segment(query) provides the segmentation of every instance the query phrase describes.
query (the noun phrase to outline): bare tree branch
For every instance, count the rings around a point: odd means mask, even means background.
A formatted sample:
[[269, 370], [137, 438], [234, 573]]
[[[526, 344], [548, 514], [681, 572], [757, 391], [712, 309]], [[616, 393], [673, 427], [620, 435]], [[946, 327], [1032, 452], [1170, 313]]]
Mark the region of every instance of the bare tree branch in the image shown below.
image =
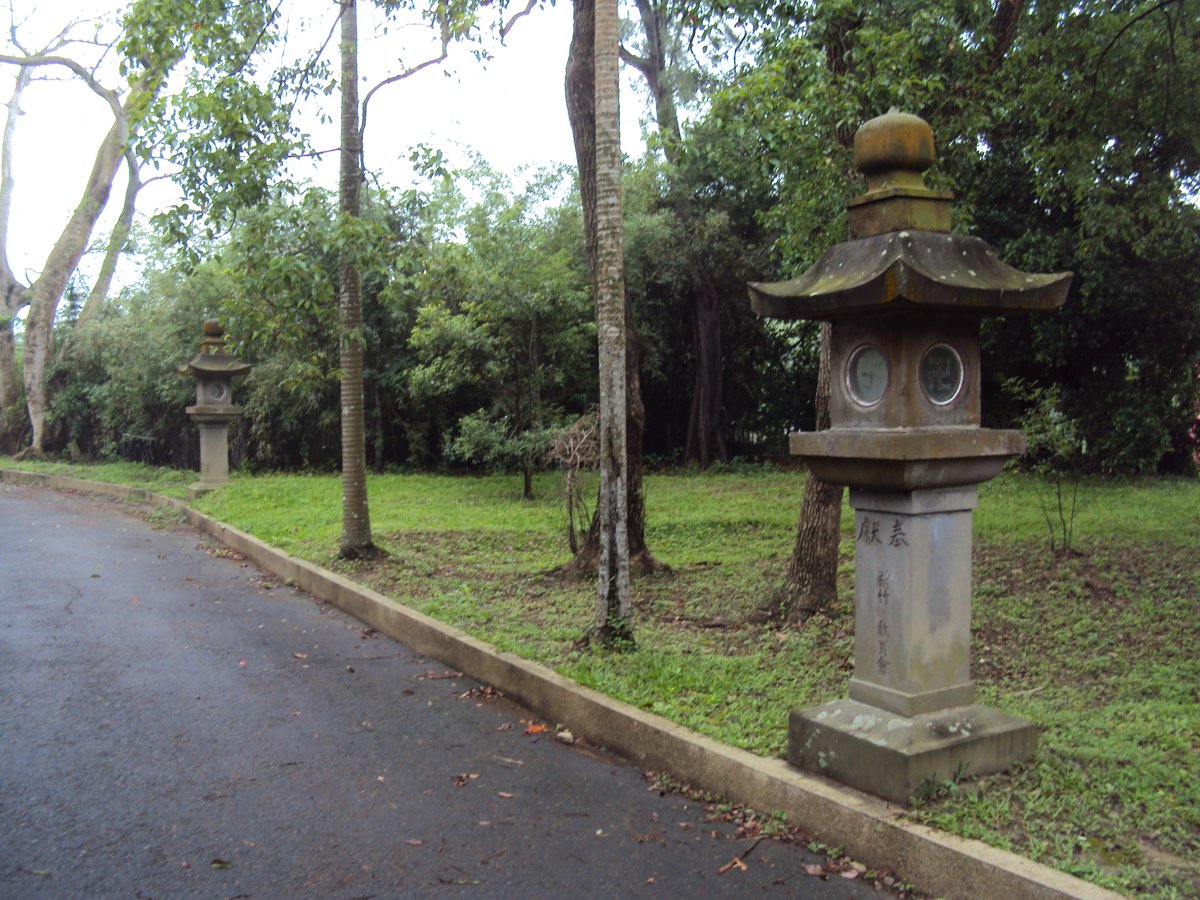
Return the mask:
[[107, 299], [118, 262], [127, 245], [135, 213], [137, 196], [146, 183], [141, 180], [139, 163], [131, 148], [125, 151], [128, 180], [122, 209], [110, 235], [103, 263], [87, 299], [78, 316], [77, 327], [93, 319]]
[[437, 19], [440, 29], [440, 39], [441, 43], [440, 54], [400, 73], [383, 80], [370, 89], [362, 101], [361, 108], [361, 117], [359, 130], [360, 138], [364, 137], [367, 123], [368, 104], [377, 92], [387, 86], [408, 78], [429, 67], [441, 64], [448, 58], [448, 50], [453, 37], [451, 33], [449, 20], [444, 6], [438, 10]]
[[[30, 82], [30, 73], [26, 67], [22, 67], [18, 72], [13, 91], [8, 104], [8, 108], [0, 151], [0, 278], [4, 283], [9, 284], [15, 281], [8, 259], [8, 239], [15, 182], [12, 169], [12, 156], [17, 120], [21, 113], [19, 107], [21, 95]], [[5, 312], [11, 313], [16, 311], [5, 308]]]
[[513, 15], [502, 27], [500, 31], [500, 35], [501, 39], [506, 38], [518, 20], [530, 14], [537, 6], [539, 0], [528, 0], [526, 7], [521, 11]]
[[638, 56], [628, 49], [622, 44], [619, 48], [620, 59], [627, 64], [635, 68], [645, 76], [649, 78], [653, 70], [651, 61], [645, 58]]
[[119, 97], [116, 92], [103, 86], [91, 72], [74, 60], [64, 57], [37, 54], [23, 57], [0, 54], [0, 63], [19, 66], [25, 68], [60, 66], [67, 68], [87, 84], [90, 89], [108, 103], [115, 115], [119, 117], [123, 115]]

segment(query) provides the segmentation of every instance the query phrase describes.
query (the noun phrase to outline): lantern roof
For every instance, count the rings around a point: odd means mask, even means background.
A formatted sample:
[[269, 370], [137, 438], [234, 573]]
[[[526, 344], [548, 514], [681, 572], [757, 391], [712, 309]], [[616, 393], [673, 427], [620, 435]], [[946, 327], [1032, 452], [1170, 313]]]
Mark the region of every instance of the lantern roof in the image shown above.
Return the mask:
[[179, 374], [189, 374], [197, 378], [230, 377], [244, 375], [252, 369], [252, 365], [242, 362], [224, 351], [225, 332], [217, 319], [209, 319], [204, 322], [203, 329], [204, 336], [200, 344], [200, 352], [188, 363], [178, 368]]
[[827, 319], [910, 310], [958, 311], [979, 316], [1009, 314], [1055, 309], [1065, 301], [1072, 273], [1036, 274], [1025, 273], [1004, 264], [983, 240], [970, 236], [922, 231], [897, 231], [841, 243], [829, 248], [812, 268], [797, 278], [781, 282], [749, 284], [752, 307], [758, 315], [786, 319]]

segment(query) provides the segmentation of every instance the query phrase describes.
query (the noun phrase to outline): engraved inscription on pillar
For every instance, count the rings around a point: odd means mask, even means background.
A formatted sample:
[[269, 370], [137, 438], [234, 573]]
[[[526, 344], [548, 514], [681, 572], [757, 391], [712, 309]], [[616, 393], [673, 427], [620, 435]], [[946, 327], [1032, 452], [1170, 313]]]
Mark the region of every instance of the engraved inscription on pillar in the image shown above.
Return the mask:
[[860, 570], [868, 575], [858, 587], [858, 624], [855, 635], [870, 635], [870, 652], [857, 654], [859, 667], [865, 657], [873, 659], [874, 679], [871, 672], [856, 671], [857, 677], [884, 681], [892, 666], [896, 651], [891, 645], [894, 638], [902, 635], [892, 624], [894, 592], [904, 584], [909, 567], [907, 558], [908, 542], [904, 524], [897, 516], [888, 521], [873, 511], [860, 511], [856, 514], [857, 522], [856, 552], [861, 565], [869, 559], [869, 565]]
[[973, 489], [952, 489], [913, 495], [851, 494], [855, 506], [856, 600], [855, 672], [850, 684], [850, 697], [903, 715], [970, 702], [972, 691], [969, 670], [970, 572], [970, 508], [974, 503]]

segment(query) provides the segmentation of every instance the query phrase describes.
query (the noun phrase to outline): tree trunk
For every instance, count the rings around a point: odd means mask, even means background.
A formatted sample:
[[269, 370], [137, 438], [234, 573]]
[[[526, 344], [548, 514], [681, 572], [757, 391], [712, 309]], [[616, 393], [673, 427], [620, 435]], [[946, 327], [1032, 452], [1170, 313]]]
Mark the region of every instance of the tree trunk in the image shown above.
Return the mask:
[[701, 469], [707, 469], [715, 459], [728, 462], [729, 456], [722, 429], [723, 363], [718, 291], [706, 273], [697, 273], [691, 289], [691, 308], [693, 332], [693, 377], [692, 396], [684, 450], [684, 462], [696, 462]]
[[[565, 87], [568, 112], [577, 155], [587, 257], [594, 284], [597, 270], [596, 227], [596, 128], [594, 54], [595, 0], [575, 0], [573, 34], [566, 69]], [[643, 469], [642, 453], [645, 410], [641, 399], [635, 335], [631, 310], [627, 295], [624, 299], [626, 320], [625, 351], [627, 419], [626, 505], [628, 520], [628, 536], [631, 565], [643, 573], [659, 572], [668, 568], [654, 557], [646, 546], [644, 528]], [[573, 559], [562, 571], [567, 578], [581, 578], [597, 569], [600, 545], [599, 512], [598, 508], [583, 542]]]
[[628, 331], [625, 296], [619, 116], [619, 18], [616, 0], [596, 0], [594, 33], [596, 266], [593, 276], [598, 333], [600, 401], [599, 410], [600, 472], [599, 523], [600, 535], [596, 613], [591, 634], [605, 648], [633, 644], [632, 603], [630, 588], [627, 477], [628, 444], [626, 339]]
[[[339, 304], [341, 324], [340, 361], [342, 371], [341, 386], [342, 500], [343, 524], [339, 555], [344, 558], [372, 557], [377, 551], [372, 540], [366, 484], [366, 467], [361, 278], [356, 262], [343, 249], [339, 262]], [[339, 209], [343, 226], [348, 225], [360, 215], [361, 186], [360, 165], [362, 147], [359, 117], [357, 53], [358, 49], [356, 0], [341, 0], [341, 138], [339, 188]]]
[[128, 137], [128, 128], [124, 115], [119, 115], [98, 149], [82, 198], [46, 260], [42, 273], [29, 289], [29, 310], [25, 324], [23, 364], [23, 379], [26, 392], [26, 401], [32, 432], [30, 452], [36, 456], [45, 450], [46, 424], [50, 400], [47, 376], [54, 349], [53, 328], [58, 305], [68, 280], [82, 257], [96, 222], [106, 205], [117, 170], [123, 158]]
[[28, 304], [27, 288], [17, 281], [8, 262], [7, 243], [15, 182], [12, 170], [12, 155], [16, 125], [20, 112], [19, 104], [23, 91], [31, 80], [29, 67], [21, 67], [18, 72], [8, 106], [0, 153], [0, 452], [10, 453], [15, 451], [25, 420], [24, 409], [16, 409], [20, 399], [20, 386], [17, 372], [13, 326], [16, 314]]
[[[748, 618], [751, 622], [782, 621], [801, 622], [831, 605], [837, 597], [836, 583], [843, 488], [817, 480], [810, 473], [806, 481], [793, 553], [783, 582], [770, 597], [753, 610]], [[816, 395], [817, 431], [830, 428], [830, 324], [824, 321], [821, 325], [819, 375]]]
[[136, 210], [137, 198], [143, 185], [141, 180], [136, 157], [130, 150], [125, 153], [128, 180], [122, 209], [112, 231], [101, 268], [76, 321], [73, 332], [86, 325], [97, 316], [107, 300], [117, 265], [127, 246]]

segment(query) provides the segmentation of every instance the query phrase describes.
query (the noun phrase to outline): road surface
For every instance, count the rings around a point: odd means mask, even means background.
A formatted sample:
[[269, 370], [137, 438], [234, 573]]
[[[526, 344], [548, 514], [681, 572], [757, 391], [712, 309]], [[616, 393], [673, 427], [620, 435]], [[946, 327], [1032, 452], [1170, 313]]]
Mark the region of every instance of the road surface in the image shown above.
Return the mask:
[[864, 897], [877, 893], [861, 880], [815, 877], [804, 869], [826, 861], [796, 844], [736, 837], [736, 824], [709, 820], [703, 802], [655, 790], [635, 767], [597, 750], [558, 743], [552, 730], [538, 733], [532, 714], [302, 593], [281, 585], [187, 526], [152, 526], [115, 500], [0, 483], [0, 897], [165, 898], [381, 897]]

